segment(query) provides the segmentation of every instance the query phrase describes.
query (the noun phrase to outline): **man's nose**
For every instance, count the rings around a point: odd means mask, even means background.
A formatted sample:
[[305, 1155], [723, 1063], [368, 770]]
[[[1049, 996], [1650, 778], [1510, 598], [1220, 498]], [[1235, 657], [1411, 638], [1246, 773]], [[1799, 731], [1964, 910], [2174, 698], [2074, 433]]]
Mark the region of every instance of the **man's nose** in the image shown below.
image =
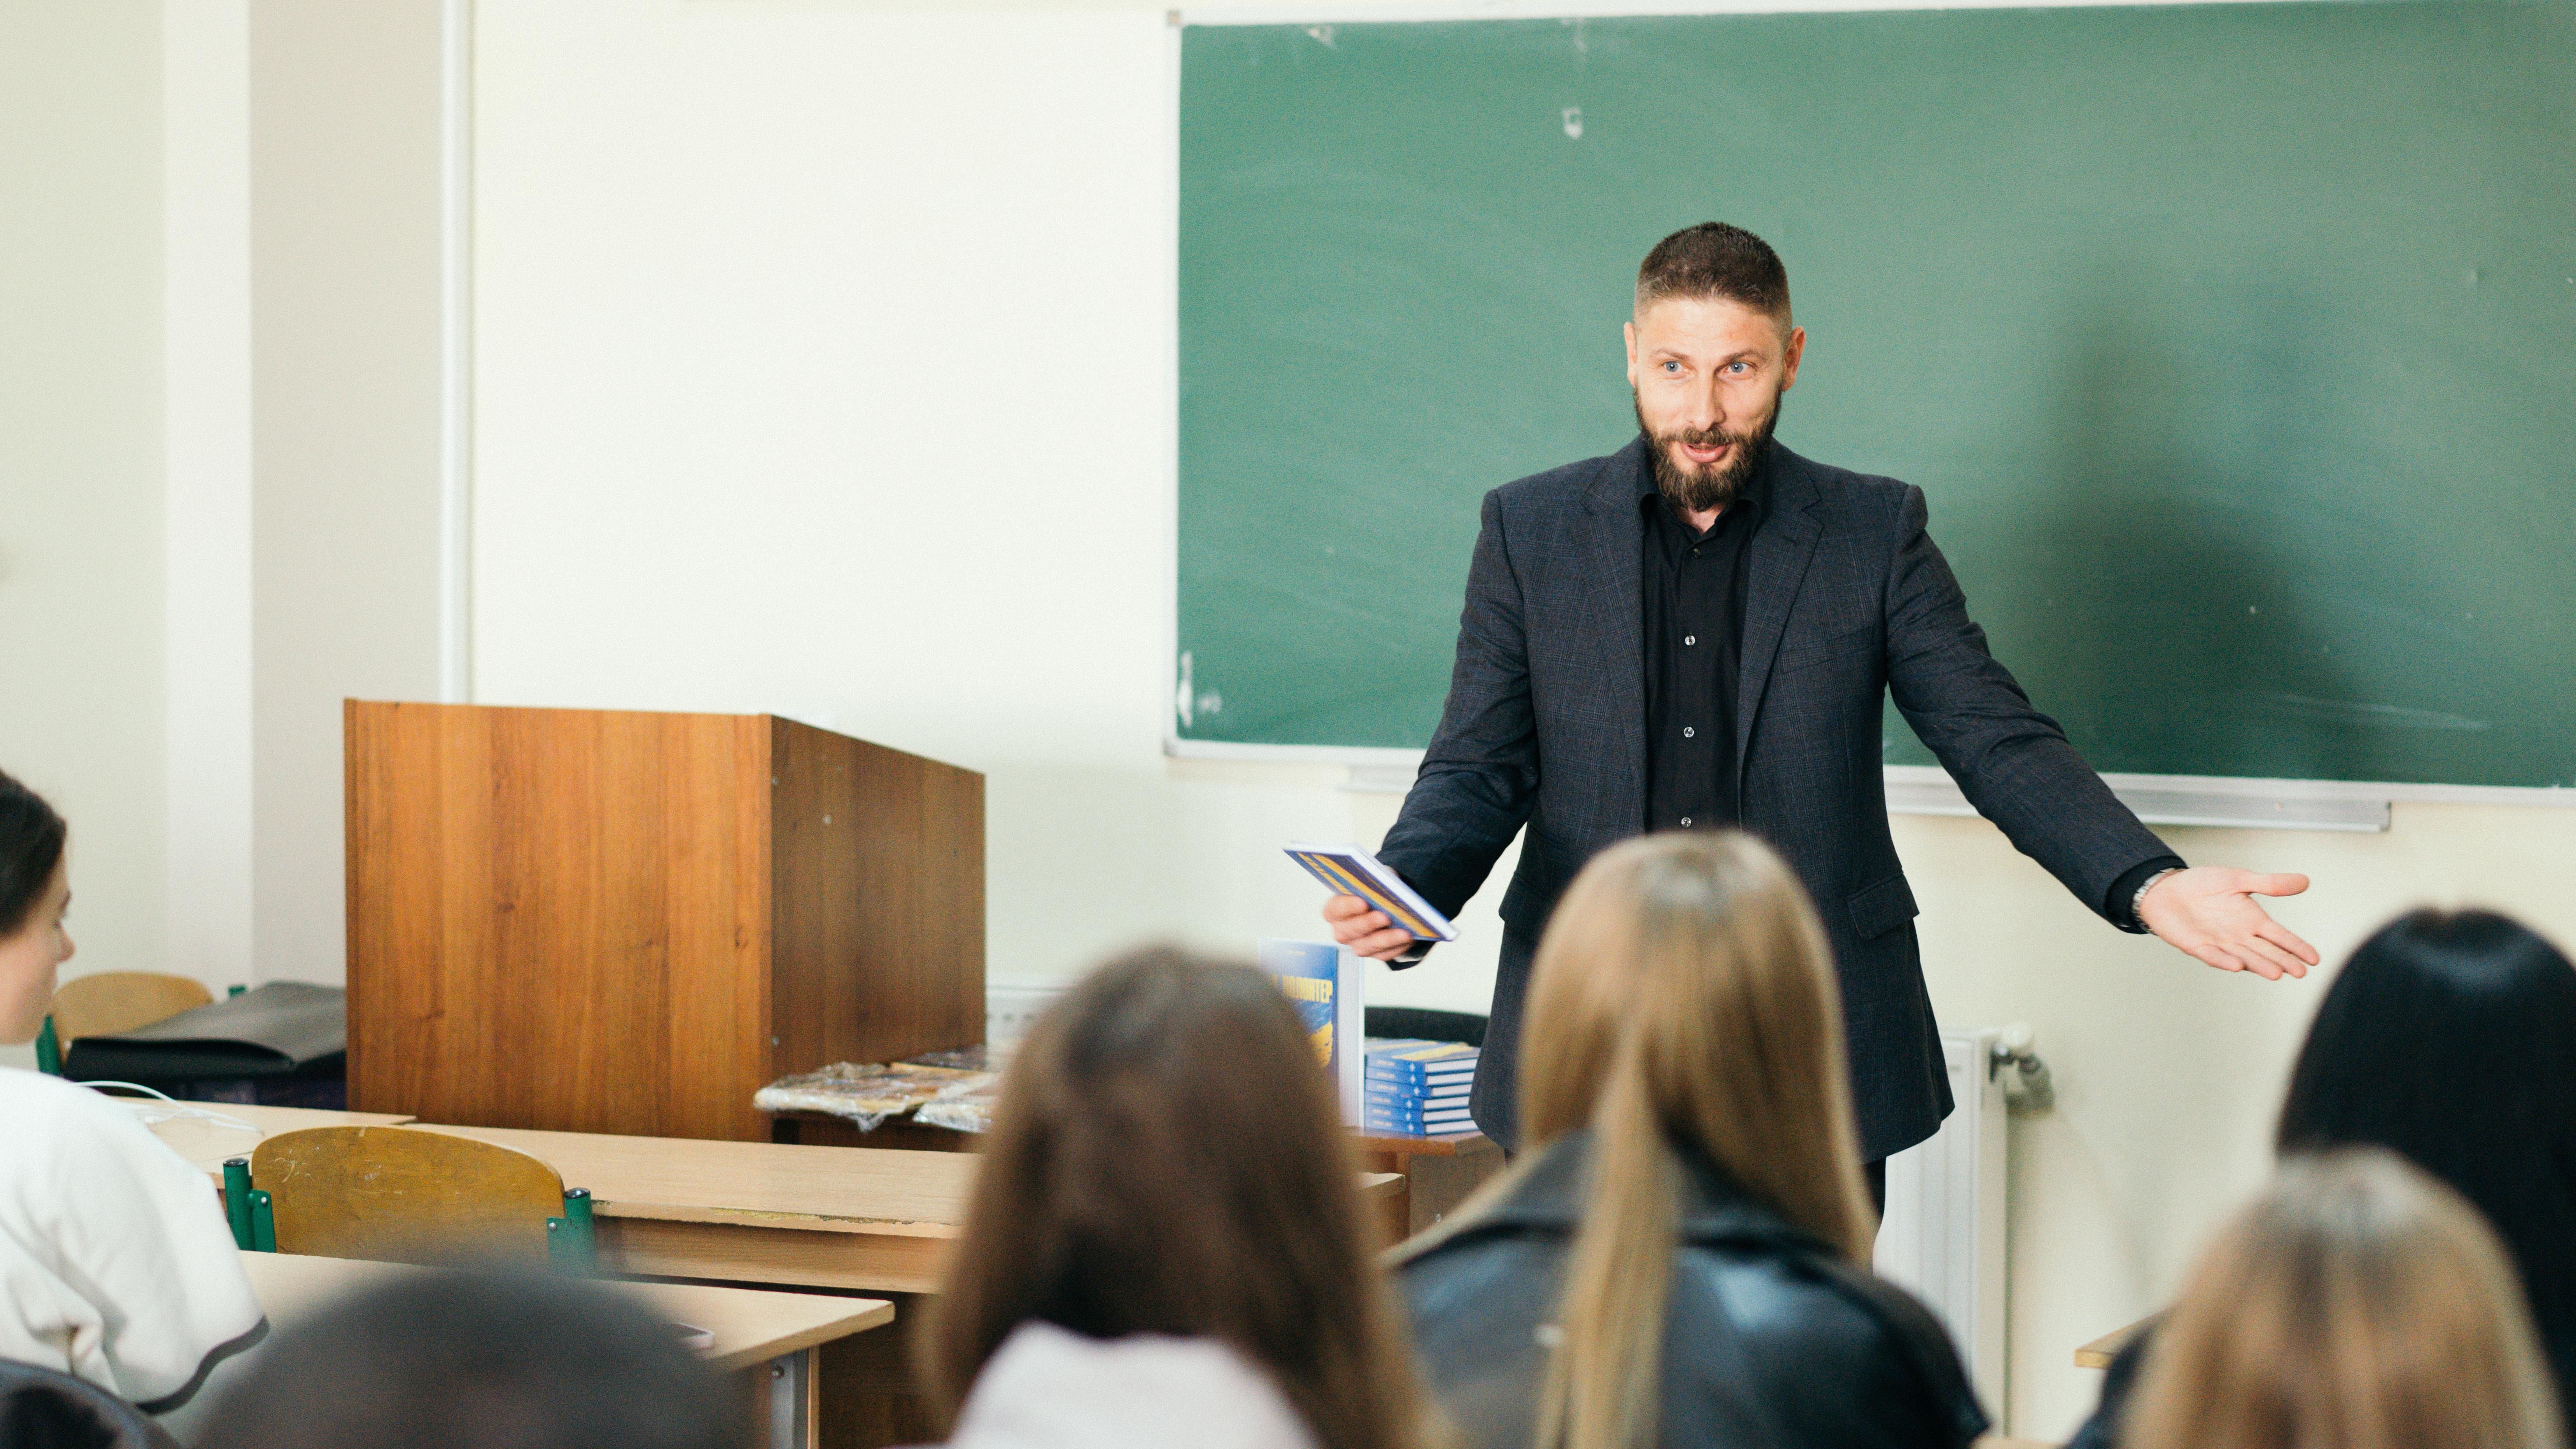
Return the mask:
[[1712, 387], [1692, 396], [1683, 421], [1696, 432], [1722, 427], [1726, 419], [1723, 399], [1716, 388]]

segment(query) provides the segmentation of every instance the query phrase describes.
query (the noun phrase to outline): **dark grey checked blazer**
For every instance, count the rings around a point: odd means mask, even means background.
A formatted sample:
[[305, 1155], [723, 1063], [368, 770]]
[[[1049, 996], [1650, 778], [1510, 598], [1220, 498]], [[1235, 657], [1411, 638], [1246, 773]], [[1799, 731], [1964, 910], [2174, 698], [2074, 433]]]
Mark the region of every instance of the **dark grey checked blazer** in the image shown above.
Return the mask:
[[[1780, 850], [1815, 900], [1837, 957], [1863, 1156], [1878, 1159], [1931, 1136], [1952, 1106], [1912, 924], [1918, 909], [1891, 841], [1881, 774], [1882, 700], [1886, 691], [1981, 813], [2095, 911], [2124, 871], [2166, 851], [2097, 777], [1990, 653], [1947, 563], [1926, 533], [1927, 505], [1919, 488], [1813, 463], [1774, 443], [1770, 516], [1751, 544], [1737, 712], [1742, 825]], [[1476, 891], [1516, 832], [1528, 827], [1518, 868], [1500, 909], [1506, 928], [1487, 1041], [1471, 1100], [1480, 1127], [1512, 1145], [1521, 1003], [1537, 938], [1565, 885], [1596, 851], [1644, 830], [1646, 749], [1638, 497], [1651, 463], [1642, 438], [1619, 452], [1518, 480], [1486, 495], [1444, 716], [1381, 856], [1436, 906], [1454, 915]]]

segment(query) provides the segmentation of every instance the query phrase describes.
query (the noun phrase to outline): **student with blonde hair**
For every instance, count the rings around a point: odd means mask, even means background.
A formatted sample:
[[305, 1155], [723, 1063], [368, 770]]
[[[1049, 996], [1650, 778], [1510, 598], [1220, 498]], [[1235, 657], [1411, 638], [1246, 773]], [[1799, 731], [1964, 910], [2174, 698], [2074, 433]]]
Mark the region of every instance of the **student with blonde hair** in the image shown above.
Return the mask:
[[939, 1296], [926, 1300], [915, 1357], [925, 1391], [961, 1449], [1420, 1449], [1433, 1432], [1390, 1290], [1372, 1254], [1357, 1192], [1357, 1168], [1329, 1085], [1294, 1011], [1273, 979], [1246, 967], [1152, 949], [1110, 963], [1074, 987], [1034, 1028], [1009, 1067], [964, 1227]]
[[1410, 1247], [1402, 1278], [1433, 1389], [1474, 1449], [1639, 1449], [1658, 1444], [1754, 1444], [1796, 1449], [1886, 1446], [1962, 1449], [1986, 1427], [1948, 1338], [1921, 1305], [1867, 1271], [1875, 1221], [1861, 1171], [1843, 1061], [1843, 1025], [1829, 950], [1803, 889], [1771, 849], [1738, 832], [1646, 836], [1603, 852], [1575, 879], [1537, 951], [1528, 1001], [1519, 1112], [1527, 1146], [1515, 1167], [1451, 1222]]
[[2451, 1189], [2385, 1150], [2348, 1149], [2286, 1162], [2273, 1188], [2236, 1218], [2203, 1253], [2148, 1352], [2122, 1441], [2133, 1449], [2559, 1449], [2564, 1441], [2556, 1400], [2519, 1286], [2497, 1239], [2474, 1208]]

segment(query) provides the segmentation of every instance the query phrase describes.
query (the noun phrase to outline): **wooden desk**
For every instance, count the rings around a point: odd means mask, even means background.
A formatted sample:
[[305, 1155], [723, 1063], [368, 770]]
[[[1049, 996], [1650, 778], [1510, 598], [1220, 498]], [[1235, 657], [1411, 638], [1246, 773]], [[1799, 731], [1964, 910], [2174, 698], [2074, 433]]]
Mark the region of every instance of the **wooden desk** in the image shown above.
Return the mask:
[[118, 1098], [119, 1103], [142, 1114], [148, 1109], [181, 1106], [213, 1113], [249, 1124], [252, 1130], [245, 1131], [190, 1118], [175, 1118], [150, 1125], [154, 1135], [220, 1184], [222, 1164], [228, 1158], [248, 1156], [264, 1138], [311, 1127], [397, 1125], [412, 1121], [408, 1116], [224, 1103], [163, 1103], [152, 1099]]
[[2159, 1315], [2152, 1315], [2078, 1347], [2074, 1353], [2074, 1364], [2080, 1368], [2106, 1369], [2131, 1340], [2156, 1320]]
[[602, 1269], [624, 1273], [893, 1292], [934, 1292], [949, 1243], [961, 1229], [978, 1159], [975, 1155], [414, 1124], [418, 1127], [517, 1148], [553, 1166], [567, 1185], [591, 1191]]
[[[744, 1374], [756, 1410], [767, 1429], [766, 1443], [775, 1446], [813, 1445], [820, 1418], [815, 1400], [817, 1350], [824, 1344], [892, 1322], [896, 1312], [885, 1300], [784, 1293], [693, 1284], [627, 1283], [613, 1286], [638, 1297], [659, 1317], [710, 1331], [714, 1341], [699, 1357], [719, 1371]], [[348, 1292], [438, 1269], [320, 1257], [248, 1252], [241, 1255], [245, 1271], [271, 1323], [285, 1330]]]
[[[513, 1147], [545, 1161], [571, 1186], [592, 1192], [602, 1269], [630, 1274], [903, 1293], [935, 1292], [949, 1245], [961, 1231], [980, 1158], [976, 1154], [774, 1144], [412, 1124], [418, 1130], [444, 1132]], [[1361, 1177], [1362, 1196], [1391, 1228], [1405, 1208], [1402, 1176], [1372, 1172]]]
[[1454, 1210], [1483, 1183], [1499, 1173], [1505, 1163], [1500, 1146], [1476, 1131], [1458, 1134], [1424, 1137], [1359, 1135], [1355, 1140], [1367, 1168], [1404, 1174], [1407, 1184], [1407, 1212], [1397, 1239], [1426, 1230]]

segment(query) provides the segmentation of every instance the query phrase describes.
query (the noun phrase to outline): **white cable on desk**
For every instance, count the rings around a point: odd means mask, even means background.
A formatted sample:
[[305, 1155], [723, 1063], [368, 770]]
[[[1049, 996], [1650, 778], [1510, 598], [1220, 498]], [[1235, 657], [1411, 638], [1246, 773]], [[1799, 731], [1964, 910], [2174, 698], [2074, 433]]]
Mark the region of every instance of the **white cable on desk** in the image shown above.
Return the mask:
[[251, 1123], [172, 1099], [165, 1093], [137, 1083], [107, 1080], [77, 1082], [81, 1086], [93, 1088], [114, 1087], [140, 1092], [158, 1100], [158, 1104], [138, 1105], [132, 1108], [148, 1127], [169, 1120], [200, 1120], [231, 1129], [263, 1135], [262, 1129]]

